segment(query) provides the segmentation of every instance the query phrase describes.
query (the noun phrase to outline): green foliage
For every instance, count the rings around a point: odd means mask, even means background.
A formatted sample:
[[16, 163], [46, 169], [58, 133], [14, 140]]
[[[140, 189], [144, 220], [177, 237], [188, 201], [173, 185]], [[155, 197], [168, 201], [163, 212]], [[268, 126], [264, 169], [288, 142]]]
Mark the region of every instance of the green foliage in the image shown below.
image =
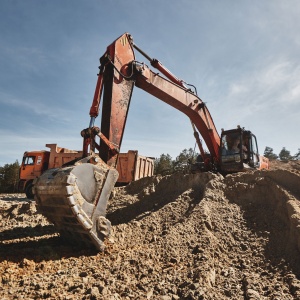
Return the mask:
[[294, 160], [300, 160], [300, 148], [298, 148], [298, 151], [293, 157]]
[[278, 158], [278, 155], [274, 154], [273, 152], [273, 148], [267, 146], [265, 149], [264, 154], [264, 156], [270, 159], [270, 160], [274, 160]]
[[[172, 157], [168, 154], [163, 154], [158, 158], [155, 159], [155, 166], [154, 171], [155, 175], [159, 174], [163, 175], [167, 175], [172, 174], [176, 172], [187, 172], [191, 171], [191, 164], [195, 163], [199, 154], [194, 152], [192, 148], [182, 150], [175, 160], [172, 160]], [[266, 146], [264, 152], [264, 156], [271, 160], [275, 160], [279, 158], [281, 161], [296, 160], [300, 160], [300, 147], [296, 154], [292, 156], [288, 150], [284, 146], [278, 155], [273, 152], [273, 148]]]
[[298, 150], [296, 154], [295, 155], [291, 155], [289, 150], [287, 150], [284, 146], [282, 149], [279, 154], [279, 155], [274, 154], [273, 152], [273, 148], [267, 146], [265, 149], [264, 154], [264, 156], [270, 159], [270, 160], [274, 160], [279, 158], [281, 161], [296, 160], [300, 160], [300, 148], [298, 148]]
[[0, 192], [3, 193], [17, 192], [17, 188], [19, 177], [19, 170], [20, 166], [18, 161], [16, 159], [16, 162], [12, 164], [5, 164], [2, 168], [0, 165]]
[[194, 152], [195, 151], [191, 148], [182, 150], [180, 153], [173, 162], [174, 167], [174, 171], [188, 171], [190, 163], [192, 163], [196, 161], [196, 158], [198, 154]]
[[154, 172], [155, 174], [168, 175], [178, 171], [183, 172], [187, 171], [189, 168], [189, 163], [191, 162], [195, 162], [198, 154], [194, 152], [192, 148], [188, 149], [186, 149], [182, 150], [175, 160], [172, 160], [172, 157], [168, 154], [163, 154], [158, 158], [155, 159], [155, 165]]
[[156, 158], [154, 164], [154, 172], [157, 176], [157, 174], [165, 175], [172, 174], [173, 172], [173, 166], [172, 157], [168, 154], [161, 154], [160, 158]]
[[289, 151], [284, 147], [283, 147], [279, 154], [279, 156], [280, 160], [285, 161], [291, 160], [292, 158], [291, 154], [290, 156], [290, 151]]

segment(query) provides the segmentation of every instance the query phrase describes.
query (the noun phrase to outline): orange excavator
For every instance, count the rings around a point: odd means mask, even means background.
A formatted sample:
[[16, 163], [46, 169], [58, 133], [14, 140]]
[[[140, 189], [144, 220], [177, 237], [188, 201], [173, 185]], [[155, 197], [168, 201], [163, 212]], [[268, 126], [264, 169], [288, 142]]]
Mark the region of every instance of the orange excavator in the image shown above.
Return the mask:
[[[105, 217], [107, 204], [118, 177], [116, 166], [122, 140], [132, 93], [134, 86], [140, 88], [185, 114], [190, 119], [200, 154], [200, 169], [220, 172], [224, 174], [255, 169], [268, 168], [268, 159], [259, 156], [256, 138], [252, 133], [239, 126], [235, 129], [229, 130], [222, 130], [221, 138], [217, 131], [212, 118], [205, 104], [197, 95], [196, 88], [177, 78], [156, 59], [152, 59], [134, 43], [131, 34], [125, 33], [108, 46], [106, 51], [100, 59], [99, 73], [94, 96], [90, 112], [90, 123], [88, 128], [82, 130], [83, 144], [82, 158], [76, 160], [61, 168], [49, 169], [35, 180], [33, 190], [36, 202], [41, 212], [57, 227], [60, 232], [77, 241], [92, 244], [100, 250], [104, 248], [104, 240], [110, 233], [110, 221]], [[135, 50], [144, 56], [162, 75], [151, 70], [146, 64], [135, 59]], [[98, 116], [101, 110], [101, 128], [95, 126], [95, 120]], [[203, 148], [199, 132], [208, 149], [208, 154]]]

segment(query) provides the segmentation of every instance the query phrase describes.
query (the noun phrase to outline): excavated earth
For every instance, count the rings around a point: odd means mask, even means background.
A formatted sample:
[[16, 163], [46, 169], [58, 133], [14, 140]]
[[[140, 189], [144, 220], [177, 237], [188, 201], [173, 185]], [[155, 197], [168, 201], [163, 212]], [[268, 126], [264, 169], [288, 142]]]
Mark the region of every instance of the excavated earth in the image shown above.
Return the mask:
[[206, 173], [190, 175], [176, 174], [171, 176], [146, 178], [124, 187], [115, 188], [108, 210], [108, 217], [112, 223], [112, 235], [106, 242], [106, 250], [101, 253], [70, 244], [58, 235], [53, 225], [37, 212], [35, 202], [27, 199], [24, 194], [0, 194], [0, 293], [1, 299], [156, 299], [166, 300], [187, 299], [278, 299], [300, 299], [300, 161], [286, 163], [278, 162], [272, 164], [272, 170], [235, 174], [224, 177], [218, 174]]

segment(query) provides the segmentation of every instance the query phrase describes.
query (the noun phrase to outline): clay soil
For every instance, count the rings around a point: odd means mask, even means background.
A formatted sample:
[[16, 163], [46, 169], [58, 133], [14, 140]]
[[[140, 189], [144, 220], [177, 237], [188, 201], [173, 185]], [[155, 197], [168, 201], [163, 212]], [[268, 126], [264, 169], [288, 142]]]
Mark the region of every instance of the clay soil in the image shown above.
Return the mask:
[[206, 173], [190, 175], [176, 174], [171, 176], [147, 178], [114, 190], [114, 196], [110, 201], [107, 218], [112, 222], [112, 235], [106, 242], [106, 250], [100, 253], [68, 243], [44, 217], [37, 212], [35, 202], [27, 199], [24, 194], [0, 194], [0, 299], [158, 299], [165, 300], [188, 299], [300, 299], [300, 161], [286, 163], [278, 162], [272, 164], [272, 170], [222, 176], [218, 174]]

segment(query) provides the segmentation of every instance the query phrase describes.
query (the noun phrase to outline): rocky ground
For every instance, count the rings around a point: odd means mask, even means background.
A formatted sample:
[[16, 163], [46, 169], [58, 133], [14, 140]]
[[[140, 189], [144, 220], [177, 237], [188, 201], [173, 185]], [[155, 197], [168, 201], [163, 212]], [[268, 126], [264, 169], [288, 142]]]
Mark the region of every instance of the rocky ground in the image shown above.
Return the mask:
[[278, 163], [272, 164], [272, 170], [224, 176], [208, 173], [189, 175], [176, 174], [172, 176], [147, 178], [115, 190], [108, 208], [108, 217], [113, 225], [111, 237], [106, 241], [106, 250], [102, 253], [68, 244], [36, 209], [35, 202], [27, 199], [24, 194], [0, 194], [0, 293], [1, 299], [156, 299], [166, 300], [187, 299], [300, 299], [300, 223], [300, 162]]

